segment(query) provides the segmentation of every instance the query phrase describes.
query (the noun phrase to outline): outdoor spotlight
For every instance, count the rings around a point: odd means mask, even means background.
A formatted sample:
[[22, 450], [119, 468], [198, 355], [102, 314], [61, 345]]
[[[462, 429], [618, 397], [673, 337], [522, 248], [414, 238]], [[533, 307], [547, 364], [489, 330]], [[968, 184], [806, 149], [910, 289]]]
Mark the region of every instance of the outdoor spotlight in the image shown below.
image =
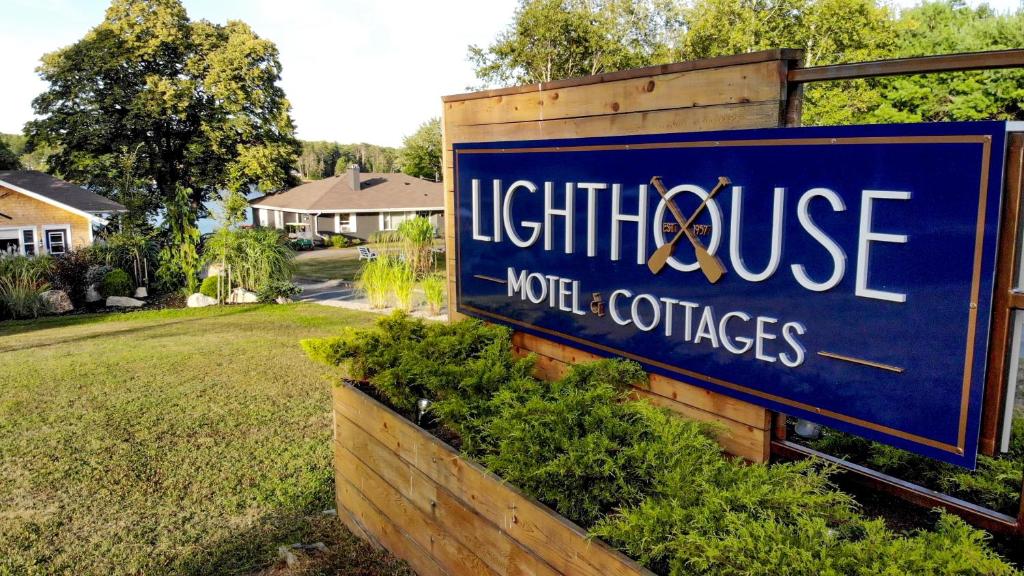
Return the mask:
[[432, 403], [429, 399], [422, 398], [417, 401], [417, 424], [422, 426], [424, 417], [429, 409]]
[[821, 434], [821, 426], [817, 424], [804, 419], [798, 419], [794, 427], [795, 433], [801, 437], [810, 440], [814, 440], [819, 438]]

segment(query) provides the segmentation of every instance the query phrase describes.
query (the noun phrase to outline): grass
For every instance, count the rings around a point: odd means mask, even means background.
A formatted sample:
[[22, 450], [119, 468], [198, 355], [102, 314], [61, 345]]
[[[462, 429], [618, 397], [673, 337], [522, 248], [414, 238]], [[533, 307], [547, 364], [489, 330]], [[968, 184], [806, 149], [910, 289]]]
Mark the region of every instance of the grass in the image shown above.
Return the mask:
[[315, 258], [301, 258], [293, 261], [295, 265], [294, 276], [303, 279], [321, 281], [340, 279], [350, 281], [356, 278], [363, 262], [359, 262], [357, 254], [347, 254], [348, 251], [336, 251], [338, 252], [317, 253]]
[[[329, 395], [330, 369], [308, 361], [296, 343], [301, 338], [335, 333], [343, 326], [367, 326], [374, 316], [330, 307], [299, 304], [143, 312], [56, 318], [0, 324], [0, 574], [406, 574], [401, 564], [356, 539], [324, 510], [334, 508], [331, 461]], [[295, 552], [300, 563], [290, 568], [278, 560], [278, 546], [319, 541], [329, 546], [326, 553]]]

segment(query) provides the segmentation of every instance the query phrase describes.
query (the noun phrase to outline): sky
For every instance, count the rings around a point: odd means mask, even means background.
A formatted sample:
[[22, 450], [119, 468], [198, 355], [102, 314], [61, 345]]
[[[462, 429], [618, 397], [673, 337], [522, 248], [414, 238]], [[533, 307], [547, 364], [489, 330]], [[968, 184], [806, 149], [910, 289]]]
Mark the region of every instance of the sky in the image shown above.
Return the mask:
[[[468, 44], [488, 45], [511, 21], [517, 1], [511, 0], [183, 0], [191, 18], [223, 23], [232, 18], [245, 21], [260, 35], [277, 43], [283, 68], [281, 83], [292, 105], [299, 139], [398, 145], [423, 122], [441, 113], [441, 95], [460, 93], [477, 83], [467, 56]], [[74, 42], [101, 21], [109, 0], [0, 0], [3, 27], [0, 43], [0, 132], [17, 134], [32, 117], [31, 100], [47, 87], [34, 71], [41, 55]], [[1001, 12], [1018, 8], [1022, 0], [991, 0], [987, 3]], [[896, 6], [911, 6], [918, 0], [896, 0]]]

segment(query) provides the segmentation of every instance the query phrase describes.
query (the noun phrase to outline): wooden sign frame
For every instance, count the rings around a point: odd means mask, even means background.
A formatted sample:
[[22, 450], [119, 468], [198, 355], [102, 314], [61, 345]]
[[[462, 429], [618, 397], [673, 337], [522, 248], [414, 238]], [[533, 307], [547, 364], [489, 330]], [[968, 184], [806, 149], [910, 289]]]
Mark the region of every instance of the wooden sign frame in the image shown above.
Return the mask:
[[[442, 124], [448, 290], [452, 321], [461, 318], [453, 309], [456, 299], [455, 232], [453, 149], [454, 143], [612, 136], [800, 126], [803, 83], [908, 74], [1024, 67], [1024, 49], [802, 68], [803, 52], [791, 49], [775, 49], [747, 54], [691, 61], [593, 76], [444, 97]], [[716, 422], [727, 430], [722, 442], [725, 451], [761, 463], [773, 457], [794, 458], [816, 456], [837, 462], [848, 474], [879, 489], [924, 506], [940, 506], [992, 532], [1024, 534], [1024, 504], [1016, 519], [808, 449], [785, 439], [784, 417], [752, 404], [662, 376], [654, 375], [634, 394], [695, 419]], [[993, 455], [1001, 428], [1013, 313], [1024, 308], [1024, 292], [1014, 291], [1021, 252], [1020, 203], [1024, 178], [1024, 135], [1017, 134], [1010, 140], [1000, 238], [980, 447], [981, 452]], [[518, 354], [536, 353], [538, 376], [552, 378], [562, 375], [570, 364], [597, 358], [592, 354], [529, 334], [516, 333], [512, 341]]]

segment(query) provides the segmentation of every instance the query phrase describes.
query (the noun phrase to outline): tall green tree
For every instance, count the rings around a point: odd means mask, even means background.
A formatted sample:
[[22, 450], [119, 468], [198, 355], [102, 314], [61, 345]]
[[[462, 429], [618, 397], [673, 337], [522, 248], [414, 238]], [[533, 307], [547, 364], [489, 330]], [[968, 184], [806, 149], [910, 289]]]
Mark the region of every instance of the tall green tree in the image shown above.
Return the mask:
[[335, 142], [317, 141], [301, 141], [301, 153], [296, 162], [296, 168], [303, 180], [315, 180], [329, 177], [334, 175], [336, 166], [341, 155], [341, 146]]
[[122, 150], [137, 150], [138, 176], [144, 185], [141, 191], [152, 199], [146, 207], [152, 214], [180, 200], [178, 190], [186, 190], [191, 209], [175, 209], [170, 212], [193, 219], [203, 212], [202, 203], [220, 189], [240, 190], [252, 185], [268, 191], [283, 186], [289, 179], [290, 167], [298, 150], [287, 99], [278, 84], [281, 68], [276, 47], [239, 20], [220, 25], [204, 21], [191, 21], [179, 0], [113, 0], [102, 22], [74, 44], [43, 56], [38, 72], [50, 86], [32, 102], [39, 119], [26, 125], [31, 146], [51, 145], [54, 153], [47, 159], [50, 168], [63, 177], [102, 189], [109, 187], [106, 176]]
[[5, 139], [0, 138], [0, 170], [13, 170], [20, 169], [21, 165], [17, 154], [10, 147]]
[[414, 176], [436, 181], [440, 181], [441, 165], [441, 127], [439, 118], [434, 118], [420, 125], [417, 131], [403, 139], [403, 147], [398, 154], [402, 172]]
[[535, 83], [576, 76], [581, 76], [665, 62], [671, 59], [670, 31], [679, 25], [679, 6], [670, 0], [521, 0], [511, 25], [488, 47], [470, 46], [469, 57], [475, 68], [477, 77], [487, 85], [503, 85]]

